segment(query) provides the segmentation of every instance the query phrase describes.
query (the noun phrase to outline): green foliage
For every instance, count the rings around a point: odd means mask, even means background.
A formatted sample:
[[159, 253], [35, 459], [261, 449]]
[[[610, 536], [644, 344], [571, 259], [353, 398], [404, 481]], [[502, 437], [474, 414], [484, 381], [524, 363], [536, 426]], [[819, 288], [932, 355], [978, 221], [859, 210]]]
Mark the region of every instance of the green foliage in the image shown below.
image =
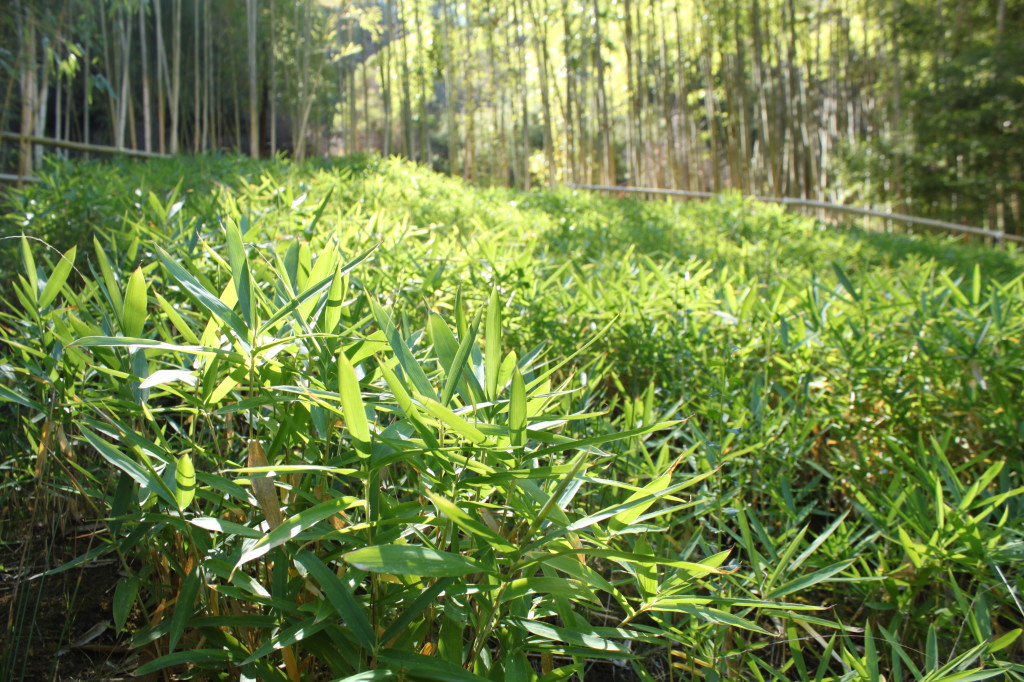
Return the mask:
[[[123, 167], [83, 166], [15, 196], [6, 209], [4, 230], [34, 237], [12, 241], [0, 389], [12, 451], [4, 468], [5, 519], [23, 490], [54, 497], [84, 494], [109, 531], [90, 556], [116, 556], [126, 572], [113, 597], [115, 626], [154, 655], [138, 672], [174, 669], [259, 679], [560, 679], [584, 674], [598, 661], [631, 668], [643, 680], [673, 674], [714, 679], [1019, 679], [1021, 466], [1024, 285], [1016, 252], [971, 250], [938, 240], [876, 235], [835, 228], [731, 197], [705, 204], [619, 202], [567, 191], [525, 194], [474, 190], [396, 160], [302, 167], [201, 158]], [[60, 235], [59, 221], [92, 212], [79, 234], [56, 250], [37, 240]], [[61, 198], [72, 185], [86, 204]], [[114, 176], [123, 194], [102, 194]]]

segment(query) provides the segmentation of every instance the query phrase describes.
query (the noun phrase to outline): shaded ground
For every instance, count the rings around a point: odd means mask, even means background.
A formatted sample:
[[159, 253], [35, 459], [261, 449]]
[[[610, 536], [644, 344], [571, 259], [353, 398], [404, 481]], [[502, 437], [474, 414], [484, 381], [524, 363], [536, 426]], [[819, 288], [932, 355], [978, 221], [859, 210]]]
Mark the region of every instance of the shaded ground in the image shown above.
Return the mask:
[[53, 575], [32, 579], [46, 559], [45, 555], [26, 553], [23, 569], [21, 548], [0, 547], [0, 617], [4, 626], [0, 629], [0, 679], [35, 681], [51, 680], [72, 681], [128, 679], [135, 663], [126, 659], [129, 652], [115, 638], [112, 623], [112, 599], [120, 568], [115, 561], [101, 561]]

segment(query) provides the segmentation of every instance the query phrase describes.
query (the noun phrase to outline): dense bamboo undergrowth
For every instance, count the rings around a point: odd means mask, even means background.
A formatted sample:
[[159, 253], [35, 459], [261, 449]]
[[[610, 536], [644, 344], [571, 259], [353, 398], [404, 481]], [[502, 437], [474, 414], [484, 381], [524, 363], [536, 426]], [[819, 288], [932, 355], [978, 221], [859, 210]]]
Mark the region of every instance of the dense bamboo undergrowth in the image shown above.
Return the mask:
[[[367, 159], [303, 166], [212, 158], [54, 169], [42, 185], [10, 196], [3, 215], [5, 308], [2, 316], [3, 539], [26, 542], [25, 529], [99, 521], [82, 562], [115, 557], [122, 567], [111, 633], [147, 654], [142, 668], [202, 679], [590, 679], [629, 669], [638, 679], [915, 680], [1021, 679], [1021, 465], [1024, 296], [1020, 255], [924, 237], [862, 233], [727, 197], [704, 204], [637, 203], [568, 192], [479, 191], [402, 162]], [[1, 664], [12, 675], [27, 654], [14, 637]]]

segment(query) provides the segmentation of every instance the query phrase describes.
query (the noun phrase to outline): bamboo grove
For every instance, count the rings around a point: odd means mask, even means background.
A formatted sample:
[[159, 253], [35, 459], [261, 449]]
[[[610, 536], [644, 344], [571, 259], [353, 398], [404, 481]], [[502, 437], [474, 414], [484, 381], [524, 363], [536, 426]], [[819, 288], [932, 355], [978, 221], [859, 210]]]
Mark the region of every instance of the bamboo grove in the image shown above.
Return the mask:
[[[481, 184], [509, 184], [521, 188], [565, 182], [637, 185], [800, 197], [866, 204], [1020, 233], [1024, 128], [1024, 3], [1020, 0], [884, 0], [741, 0], [269, 0], [14, 0], [0, 15], [0, 91], [4, 99], [0, 127], [22, 133], [171, 153], [233, 150], [257, 156], [362, 153], [400, 155]], [[7, 167], [19, 164], [16, 148], [2, 149]], [[23, 146], [20, 163], [24, 173], [33, 161]]]

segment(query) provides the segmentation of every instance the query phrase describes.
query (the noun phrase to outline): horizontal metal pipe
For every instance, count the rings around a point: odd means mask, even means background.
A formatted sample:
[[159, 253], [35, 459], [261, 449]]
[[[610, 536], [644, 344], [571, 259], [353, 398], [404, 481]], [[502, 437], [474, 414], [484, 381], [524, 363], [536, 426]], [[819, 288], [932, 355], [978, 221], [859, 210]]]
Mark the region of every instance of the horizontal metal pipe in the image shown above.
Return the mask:
[[[992, 230], [937, 220], [855, 207], [832, 203], [801, 199], [754, 196], [749, 198], [763, 202], [805, 207], [880, 218], [901, 222], [937, 228], [955, 232], [979, 235], [1001, 242], [1005, 240], [1024, 242], [1024, 236], [1009, 234], [1002, 231]], [[714, 193], [641, 187], [596, 185], [568, 184], [570, 188], [588, 190], [676, 196], [691, 198], [711, 198], [718, 195]]]
[[0, 173], [0, 182], [18, 183], [23, 182], [35, 183], [40, 182], [40, 179], [32, 176], [24, 176], [13, 174]]
[[27, 136], [23, 137], [19, 134], [8, 132], [0, 132], [0, 139], [10, 141], [19, 142], [23, 140], [29, 143], [50, 146], [77, 151], [115, 155], [120, 154], [131, 157], [144, 158], [170, 158], [169, 155], [130, 149], [125, 149], [114, 147], [81, 143], [34, 136]]

